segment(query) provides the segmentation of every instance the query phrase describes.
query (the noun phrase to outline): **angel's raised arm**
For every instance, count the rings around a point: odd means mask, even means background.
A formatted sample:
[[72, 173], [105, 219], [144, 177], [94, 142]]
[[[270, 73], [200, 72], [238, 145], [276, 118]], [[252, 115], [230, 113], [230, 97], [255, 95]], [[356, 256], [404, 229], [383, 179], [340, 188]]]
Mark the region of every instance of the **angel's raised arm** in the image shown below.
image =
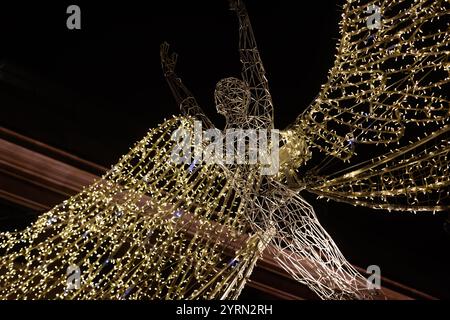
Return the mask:
[[165, 41], [160, 48], [161, 61], [164, 75], [168, 84], [177, 103], [180, 107], [181, 111], [184, 115], [188, 115], [202, 121], [204, 126], [207, 128], [214, 128], [214, 126], [210, 120], [205, 114], [198, 104], [194, 96], [187, 88], [175, 72], [175, 68], [177, 60], [177, 54], [175, 53], [169, 54], [169, 44]]
[[242, 65], [242, 79], [249, 85], [252, 95], [252, 99], [249, 110], [250, 114], [266, 118], [268, 124], [273, 125], [273, 105], [266, 76], [266, 73], [257, 46], [248, 14], [245, 6], [242, 0], [230, 0], [230, 9], [236, 12], [239, 22], [239, 44], [240, 58]]

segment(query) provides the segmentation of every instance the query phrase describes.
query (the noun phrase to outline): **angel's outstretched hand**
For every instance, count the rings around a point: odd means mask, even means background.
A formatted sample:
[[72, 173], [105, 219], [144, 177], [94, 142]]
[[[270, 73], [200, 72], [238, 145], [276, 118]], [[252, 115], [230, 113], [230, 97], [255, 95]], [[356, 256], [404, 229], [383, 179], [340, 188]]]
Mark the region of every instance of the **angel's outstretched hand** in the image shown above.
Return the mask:
[[243, 4], [241, 0], [229, 0], [229, 2], [230, 10], [235, 11], [237, 11], [243, 8]]
[[160, 49], [160, 54], [162, 66], [165, 75], [167, 75], [174, 72], [177, 60], [178, 55], [174, 52], [170, 55], [170, 45], [166, 42], [165, 42], [161, 44]]

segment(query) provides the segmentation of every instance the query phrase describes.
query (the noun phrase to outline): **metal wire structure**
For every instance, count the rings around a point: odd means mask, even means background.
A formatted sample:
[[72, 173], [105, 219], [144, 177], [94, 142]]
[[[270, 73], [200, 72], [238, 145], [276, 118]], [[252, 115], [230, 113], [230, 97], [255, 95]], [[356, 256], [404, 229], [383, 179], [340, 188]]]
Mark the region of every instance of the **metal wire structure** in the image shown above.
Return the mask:
[[[348, 1], [343, 7], [340, 42], [334, 65], [325, 84], [315, 100], [290, 127], [281, 132], [282, 144], [279, 155], [280, 167], [276, 175], [261, 175], [261, 164], [185, 161], [175, 165], [171, 159], [175, 146], [172, 134], [181, 128], [190, 133], [195, 132], [194, 120], [200, 120], [205, 128], [215, 128], [175, 71], [177, 57], [165, 42], [160, 48], [163, 71], [183, 115], [167, 121], [153, 129], [99, 181], [40, 217], [38, 221], [23, 231], [0, 233], [0, 296], [5, 299], [51, 298], [80, 299], [128, 299], [237, 298], [263, 250], [269, 250], [278, 262], [295, 280], [308, 286], [322, 299], [367, 299], [379, 297], [380, 292], [368, 288], [364, 277], [353, 268], [321, 225], [312, 207], [301, 197], [300, 192], [307, 191], [330, 199], [373, 208], [419, 211], [440, 211], [448, 209], [449, 92], [449, 3], [444, 1], [403, 0], [383, 1]], [[229, 2], [239, 21], [239, 44], [243, 79], [227, 78], [217, 83], [215, 95], [217, 111], [226, 117], [226, 128], [273, 130], [273, 105], [265, 72], [246, 9], [242, 1], [234, 0]], [[77, 265], [81, 275], [80, 286], [67, 288], [67, 269]], [[408, 141], [408, 129], [420, 125], [425, 137], [413, 142]], [[368, 24], [368, 8], [380, 11], [382, 19], [374, 25]], [[365, 145], [373, 146], [373, 152], [365, 160], [356, 152]], [[329, 171], [330, 163], [337, 163], [343, 167], [338, 171]], [[397, 149], [386, 152], [386, 148], [395, 143]]]

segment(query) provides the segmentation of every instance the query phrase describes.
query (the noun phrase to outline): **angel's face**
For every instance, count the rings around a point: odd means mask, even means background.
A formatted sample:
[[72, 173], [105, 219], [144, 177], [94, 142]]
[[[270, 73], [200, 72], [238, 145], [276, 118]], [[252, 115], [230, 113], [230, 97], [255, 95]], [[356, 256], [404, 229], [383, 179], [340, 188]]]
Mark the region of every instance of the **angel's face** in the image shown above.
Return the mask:
[[215, 93], [215, 100], [216, 106], [218, 113], [223, 115], [227, 117], [232, 116], [239, 116], [246, 115], [250, 101], [251, 94], [248, 85], [243, 81], [239, 79], [231, 77], [232, 78], [226, 78], [219, 81], [216, 86]]

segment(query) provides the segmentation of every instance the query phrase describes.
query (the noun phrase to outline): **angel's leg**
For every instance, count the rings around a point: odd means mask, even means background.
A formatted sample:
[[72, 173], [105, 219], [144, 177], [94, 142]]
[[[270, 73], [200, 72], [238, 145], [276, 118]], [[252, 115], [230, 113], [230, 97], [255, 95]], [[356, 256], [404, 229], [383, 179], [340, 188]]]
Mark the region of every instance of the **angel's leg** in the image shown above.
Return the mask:
[[367, 280], [355, 270], [353, 266], [346, 260], [332, 239], [320, 224], [312, 207], [302, 198], [290, 190], [279, 185], [276, 189], [264, 198], [265, 204], [261, 211], [266, 214], [264, 221], [271, 221], [274, 232], [272, 243], [268, 248], [282, 268], [289, 272], [293, 278], [309, 287], [323, 299], [364, 299], [371, 298], [380, 293], [367, 288]]

